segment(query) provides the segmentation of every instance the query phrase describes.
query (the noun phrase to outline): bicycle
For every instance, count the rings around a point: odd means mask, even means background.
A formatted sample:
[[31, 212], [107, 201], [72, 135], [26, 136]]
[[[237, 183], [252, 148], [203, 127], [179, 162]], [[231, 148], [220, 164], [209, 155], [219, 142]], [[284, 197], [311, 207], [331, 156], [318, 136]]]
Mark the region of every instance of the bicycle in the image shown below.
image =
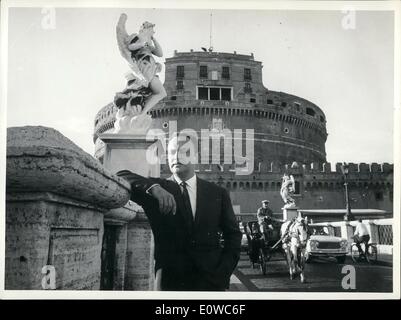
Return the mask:
[[376, 243], [361, 243], [362, 251], [362, 253], [360, 253], [357, 246], [355, 242], [352, 244], [350, 249], [351, 257], [354, 263], [357, 263], [363, 261], [361, 260], [365, 260], [366, 262], [371, 264], [376, 262], [377, 260], [377, 247]]

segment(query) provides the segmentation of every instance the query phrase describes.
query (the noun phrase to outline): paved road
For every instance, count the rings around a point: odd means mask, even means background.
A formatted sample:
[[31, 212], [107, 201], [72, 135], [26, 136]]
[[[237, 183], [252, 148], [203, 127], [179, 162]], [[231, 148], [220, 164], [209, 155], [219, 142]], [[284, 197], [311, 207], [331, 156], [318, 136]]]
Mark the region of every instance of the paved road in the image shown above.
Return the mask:
[[[259, 268], [253, 269], [247, 255], [243, 253], [237, 268], [231, 280], [230, 290], [235, 291], [294, 291], [323, 292], [392, 292], [392, 267], [381, 265], [369, 265], [365, 263], [353, 264], [351, 259], [347, 259], [345, 264], [337, 264], [335, 260], [330, 258], [322, 258], [307, 264], [305, 270], [306, 282], [302, 284], [298, 278], [290, 281], [287, 267], [285, 261], [282, 256], [278, 255], [273, 257], [268, 263], [268, 272], [266, 276], [263, 276]], [[343, 267], [348, 264], [355, 266], [356, 286], [356, 290], [344, 290], [341, 284], [342, 280], [345, 275], [341, 273]]]

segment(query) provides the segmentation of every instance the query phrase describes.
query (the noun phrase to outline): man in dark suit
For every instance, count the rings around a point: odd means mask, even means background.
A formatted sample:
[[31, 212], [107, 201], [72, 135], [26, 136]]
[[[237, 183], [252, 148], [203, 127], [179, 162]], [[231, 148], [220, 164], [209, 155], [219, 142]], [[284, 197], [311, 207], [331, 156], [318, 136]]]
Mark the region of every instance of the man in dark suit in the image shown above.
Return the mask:
[[188, 151], [188, 141], [181, 141], [176, 137], [169, 141], [168, 150], [169, 165], [172, 175], [169, 179], [146, 178], [128, 171], [121, 171], [117, 174], [131, 182], [131, 199], [142, 206], [149, 220], [154, 235], [155, 247], [155, 270], [157, 275], [161, 274], [161, 290], [174, 291], [223, 291], [229, 287], [230, 277], [236, 266], [240, 255], [241, 233], [235, 217], [229, 195], [225, 189], [197, 177], [194, 171], [193, 160], [184, 158]]

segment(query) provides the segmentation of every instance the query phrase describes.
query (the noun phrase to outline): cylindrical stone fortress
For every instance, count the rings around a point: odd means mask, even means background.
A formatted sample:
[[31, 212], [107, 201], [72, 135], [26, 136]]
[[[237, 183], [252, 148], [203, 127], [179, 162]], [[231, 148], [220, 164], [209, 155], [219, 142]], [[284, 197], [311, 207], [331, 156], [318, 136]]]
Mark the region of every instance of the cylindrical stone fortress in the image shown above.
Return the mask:
[[[151, 111], [153, 122], [152, 127], [169, 132], [169, 121], [176, 121], [178, 131], [185, 129], [195, 130], [200, 138], [200, 129], [214, 129], [220, 131], [224, 129], [254, 129], [255, 152], [254, 157], [255, 167], [261, 162], [291, 163], [295, 161], [301, 163], [326, 162], [325, 142], [327, 138], [325, 114], [318, 106], [302, 98], [282, 92], [272, 91], [264, 87], [262, 80], [262, 63], [254, 60], [253, 54], [245, 55], [233, 53], [201, 52], [180, 52], [175, 52], [173, 57], [166, 59], [165, 86], [168, 96]], [[96, 158], [103, 159], [103, 146], [97, 135], [112, 129], [117, 109], [110, 104], [100, 110], [96, 116], [94, 137]]]

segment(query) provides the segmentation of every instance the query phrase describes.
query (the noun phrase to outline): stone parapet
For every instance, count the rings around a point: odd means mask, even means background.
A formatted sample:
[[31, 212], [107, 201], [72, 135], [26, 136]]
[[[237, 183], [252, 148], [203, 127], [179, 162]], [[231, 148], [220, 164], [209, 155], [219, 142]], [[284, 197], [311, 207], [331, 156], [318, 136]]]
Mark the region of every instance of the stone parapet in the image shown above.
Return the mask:
[[7, 193], [34, 192], [49, 192], [62, 195], [66, 195], [70, 198], [77, 199], [96, 206], [108, 209], [121, 207], [128, 201], [130, 186], [125, 180], [111, 174], [95, 159], [54, 129], [39, 126], [35, 126], [7, 128], [7, 178], [6, 183]]
[[[129, 199], [130, 193], [129, 183], [105, 170], [96, 160], [54, 129], [50, 128], [29, 126], [9, 128], [7, 132], [6, 215], [5, 289], [40, 289], [97, 290], [101, 288], [102, 245], [104, 229], [104, 214], [111, 209], [124, 206]], [[53, 268], [55, 272], [46, 275], [47, 267]]]

